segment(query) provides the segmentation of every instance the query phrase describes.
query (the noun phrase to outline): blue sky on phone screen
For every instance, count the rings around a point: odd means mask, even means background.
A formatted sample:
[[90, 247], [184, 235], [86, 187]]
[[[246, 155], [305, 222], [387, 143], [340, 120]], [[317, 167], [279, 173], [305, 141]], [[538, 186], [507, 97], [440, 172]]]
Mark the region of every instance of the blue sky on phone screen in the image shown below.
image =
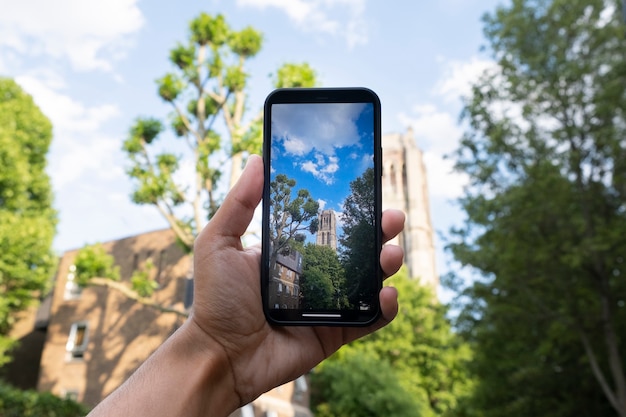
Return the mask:
[[350, 183], [362, 174], [368, 168], [373, 167], [373, 105], [369, 103], [319, 103], [301, 104], [273, 104], [272, 109], [272, 171], [270, 175], [284, 174], [297, 181], [293, 195], [300, 189], [307, 189], [315, 200], [319, 202], [321, 209], [332, 209], [341, 214], [344, 199], [350, 194]]

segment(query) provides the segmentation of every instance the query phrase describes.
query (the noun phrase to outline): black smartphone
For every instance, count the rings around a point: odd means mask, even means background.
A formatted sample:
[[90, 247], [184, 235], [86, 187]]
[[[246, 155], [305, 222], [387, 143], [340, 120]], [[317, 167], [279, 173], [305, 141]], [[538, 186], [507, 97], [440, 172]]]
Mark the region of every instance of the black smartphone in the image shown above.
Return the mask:
[[379, 293], [382, 286], [382, 273], [379, 260], [382, 242], [381, 221], [381, 185], [382, 165], [380, 100], [374, 92], [365, 88], [323, 88], [303, 89], [277, 89], [267, 97], [264, 108], [264, 138], [263, 151], [265, 175], [263, 199], [261, 288], [264, 311], [269, 323], [279, 325], [314, 325], [363, 326], [373, 323], [380, 316]]

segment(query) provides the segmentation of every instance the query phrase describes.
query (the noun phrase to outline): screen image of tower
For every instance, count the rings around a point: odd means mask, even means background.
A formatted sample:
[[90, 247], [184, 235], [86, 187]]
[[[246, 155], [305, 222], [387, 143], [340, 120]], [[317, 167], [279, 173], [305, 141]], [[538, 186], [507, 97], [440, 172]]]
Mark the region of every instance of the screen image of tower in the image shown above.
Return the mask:
[[374, 290], [378, 255], [375, 236], [376, 202], [374, 160], [374, 109], [372, 103], [292, 103], [272, 105], [271, 130], [270, 208], [269, 213], [270, 280], [268, 291], [269, 308], [325, 311], [348, 310], [368, 310], [376, 294]]

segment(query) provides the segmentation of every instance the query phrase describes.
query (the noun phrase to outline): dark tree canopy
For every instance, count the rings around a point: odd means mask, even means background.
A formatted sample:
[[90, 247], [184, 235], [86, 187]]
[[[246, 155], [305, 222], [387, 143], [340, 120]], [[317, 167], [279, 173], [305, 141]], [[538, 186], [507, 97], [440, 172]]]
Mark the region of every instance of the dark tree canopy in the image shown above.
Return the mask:
[[303, 247], [303, 272], [300, 278], [300, 283], [302, 298], [302, 309], [337, 309], [347, 305], [347, 301], [345, 285], [345, 273], [343, 268], [335, 251], [329, 247], [312, 244], [308, 244]]
[[626, 242], [626, 34], [619, 1], [597, 0], [515, 0], [484, 17], [486, 35], [497, 66], [483, 75], [465, 102], [464, 117], [469, 126], [457, 154], [457, 169], [469, 176], [470, 184], [460, 202], [467, 216], [467, 224], [455, 230], [448, 247], [460, 263], [477, 271], [483, 277], [465, 292], [468, 301], [459, 324], [474, 343], [477, 357], [473, 367], [480, 382], [472, 406], [483, 416], [541, 415], [552, 416], [611, 414], [626, 416], [626, 383], [624, 358], [626, 331], [626, 283], [624, 279]]
[[57, 221], [56, 213], [52, 206], [52, 192], [49, 178], [45, 171], [47, 154], [52, 136], [51, 124], [28, 95], [12, 80], [0, 77], [0, 294], [0, 365], [7, 360], [7, 349], [11, 343], [6, 336], [12, 325], [15, 313], [25, 308], [47, 288], [55, 261], [51, 248]]
[[370, 255], [376, 251], [375, 208], [375, 187], [374, 168], [369, 168], [359, 177], [350, 183], [351, 194], [346, 198], [343, 207], [343, 236], [340, 240], [342, 247], [341, 257], [346, 273], [348, 297], [351, 305], [358, 305], [359, 301], [365, 299], [366, 295], [371, 294], [371, 286], [379, 264], [378, 259]]

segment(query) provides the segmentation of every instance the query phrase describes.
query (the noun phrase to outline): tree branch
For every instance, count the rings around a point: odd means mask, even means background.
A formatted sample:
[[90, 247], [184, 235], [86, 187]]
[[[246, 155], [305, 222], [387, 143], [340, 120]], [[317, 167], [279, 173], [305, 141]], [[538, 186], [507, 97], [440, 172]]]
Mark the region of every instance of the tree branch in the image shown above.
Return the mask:
[[128, 298], [133, 300], [143, 305], [160, 311], [164, 313], [172, 313], [184, 318], [188, 317], [190, 313], [171, 307], [166, 307], [149, 298], [142, 297], [136, 292], [120, 282], [114, 281], [110, 279], [99, 277], [94, 277], [89, 280], [89, 285], [98, 286], [116, 290]]
[[616, 409], [620, 415], [624, 415], [623, 411], [620, 411], [620, 405], [614, 393], [605, 378], [601, 369], [588, 339], [584, 332], [579, 330], [579, 334], [585, 351], [590, 363], [593, 373], [610, 403]]

